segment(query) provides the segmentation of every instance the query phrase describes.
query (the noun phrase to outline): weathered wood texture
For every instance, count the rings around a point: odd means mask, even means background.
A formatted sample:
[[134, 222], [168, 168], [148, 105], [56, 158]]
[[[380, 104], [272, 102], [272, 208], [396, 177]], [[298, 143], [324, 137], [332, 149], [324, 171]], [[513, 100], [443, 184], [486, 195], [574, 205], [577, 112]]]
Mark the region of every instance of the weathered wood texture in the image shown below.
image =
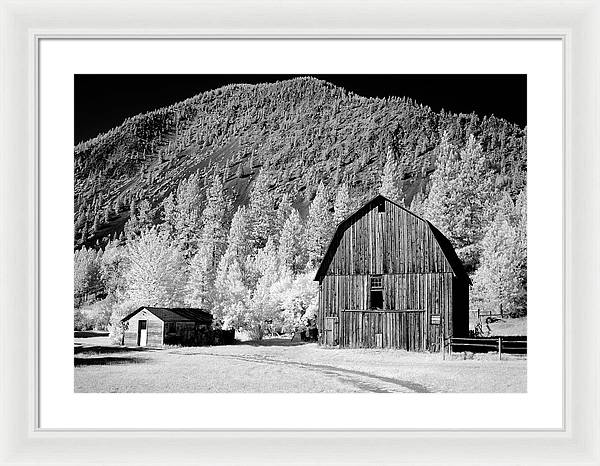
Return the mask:
[[125, 346], [134, 346], [139, 345], [139, 321], [143, 320], [147, 321], [147, 346], [161, 346], [163, 343], [163, 322], [157, 317], [144, 309], [130, 318], [127, 322], [123, 341]]
[[[321, 344], [349, 347], [385, 347], [437, 351], [441, 349], [442, 336], [462, 336], [468, 334], [468, 297], [469, 285], [465, 274], [457, 274], [435, 236], [427, 222], [384, 198], [380, 198], [359, 210], [340, 226], [327, 252], [317, 277], [320, 282], [318, 324]], [[381, 276], [382, 301], [380, 309], [373, 309], [371, 282], [373, 276]], [[337, 326], [337, 332], [333, 331], [334, 321]]]
[[371, 209], [360, 210], [352, 217], [342, 235], [336, 235], [324, 259], [328, 265], [326, 274], [330, 275], [427, 273], [454, 272], [427, 223], [413, 214], [391, 202], [385, 200], [385, 212], [379, 212], [378, 206], [374, 204]]

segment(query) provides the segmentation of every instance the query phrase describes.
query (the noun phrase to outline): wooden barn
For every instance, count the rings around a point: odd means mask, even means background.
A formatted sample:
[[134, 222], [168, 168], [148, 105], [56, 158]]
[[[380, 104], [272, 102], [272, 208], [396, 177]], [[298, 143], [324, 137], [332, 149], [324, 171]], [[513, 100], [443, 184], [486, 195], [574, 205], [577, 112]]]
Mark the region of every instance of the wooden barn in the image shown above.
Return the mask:
[[203, 334], [210, 332], [213, 317], [209, 312], [193, 308], [175, 308], [141, 307], [120, 320], [124, 326], [123, 344], [127, 346], [161, 346], [166, 344], [177, 345], [188, 345], [199, 344]]
[[468, 303], [470, 280], [449, 241], [432, 224], [379, 194], [338, 225], [315, 278], [319, 283], [319, 309], [318, 313], [319, 343], [326, 346], [399, 348], [414, 351], [440, 351], [443, 338], [468, 336]]

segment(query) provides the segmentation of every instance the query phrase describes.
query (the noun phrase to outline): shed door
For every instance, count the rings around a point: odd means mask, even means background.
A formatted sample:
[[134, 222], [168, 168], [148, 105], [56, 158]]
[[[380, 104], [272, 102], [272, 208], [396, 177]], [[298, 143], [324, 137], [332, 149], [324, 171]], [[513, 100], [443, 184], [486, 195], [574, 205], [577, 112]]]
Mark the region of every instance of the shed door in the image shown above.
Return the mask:
[[138, 323], [138, 341], [139, 346], [146, 346], [147, 344], [147, 320], [139, 320]]
[[330, 346], [334, 346], [338, 345], [338, 317], [325, 317], [325, 333], [324, 344]]

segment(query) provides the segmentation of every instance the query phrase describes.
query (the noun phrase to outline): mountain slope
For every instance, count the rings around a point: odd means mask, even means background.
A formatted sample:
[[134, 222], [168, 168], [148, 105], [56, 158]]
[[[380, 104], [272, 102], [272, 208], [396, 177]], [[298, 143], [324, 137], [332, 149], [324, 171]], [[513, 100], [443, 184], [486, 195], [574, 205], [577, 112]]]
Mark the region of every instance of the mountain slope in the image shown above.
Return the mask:
[[261, 170], [269, 170], [273, 176], [272, 190], [277, 194], [290, 193], [296, 206], [304, 214], [320, 180], [330, 189], [342, 182], [347, 182], [354, 198], [361, 202], [376, 191], [387, 151], [392, 150], [404, 171], [402, 187], [408, 202], [417, 191], [426, 189], [428, 177], [435, 168], [436, 150], [442, 133], [447, 130], [453, 142], [462, 145], [471, 133], [477, 136], [483, 148], [489, 168], [497, 173], [497, 184], [517, 193], [524, 185], [526, 170], [526, 130], [501, 119], [437, 112], [404, 98], [382, 99], [360, 97], [316, 78], [297, 78], [287, 81], [255, 85], [232, 85], [200, 94], [177, 104], [128, 119], [119, 127], [75, 147], [75, 245], [94, 245], [98, 240], [121, 231], [128, 217], [128, 205], [132, 199], [147, 199], [155, 210], [155, 221], [160, 221], [159, 204], [184, 179], [197, 171], [203, 181], [212, 173], [222, 174], [227, 192], [235, 205], [245, 204], [252, 181]]

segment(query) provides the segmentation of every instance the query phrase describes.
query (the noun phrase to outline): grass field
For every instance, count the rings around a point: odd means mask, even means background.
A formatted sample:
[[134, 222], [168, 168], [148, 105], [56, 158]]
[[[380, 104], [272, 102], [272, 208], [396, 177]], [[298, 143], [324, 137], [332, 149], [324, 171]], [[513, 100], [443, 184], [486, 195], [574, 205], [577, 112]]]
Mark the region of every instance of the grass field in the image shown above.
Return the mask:
[[[527, 336], [527, 316], [519, 318], [514, 318], [505, 317], [489, 324], [488, 324], [491, 332], [489, 336]], [[477, 317], [476, 313], [471, 312], [469, 318], [469, 329], [472, 330], [477, 322]], [[482, 316], [482, 321], [484, 330], [488, 330], [485, 323], [486, 316]]]
[[440, 354], [416, 353], [394, 350], [326, 349], [314, 344], [292, 344], [286, 339], [270, 339], [260, 343], [246, 342], [228, 346], [153, 349], [149, 348], [128, 348], [110, 345], [106, 337], [75, 338], [74, 379], [74, 392], [285, 392], [421, 392], [526, 392], [527, 360], [519, 356], [508, 356], [500, 362], [495, 355], [476, 355], [474, 359], [465, 360], [456, 355], [453, 360], [443, 361]]

